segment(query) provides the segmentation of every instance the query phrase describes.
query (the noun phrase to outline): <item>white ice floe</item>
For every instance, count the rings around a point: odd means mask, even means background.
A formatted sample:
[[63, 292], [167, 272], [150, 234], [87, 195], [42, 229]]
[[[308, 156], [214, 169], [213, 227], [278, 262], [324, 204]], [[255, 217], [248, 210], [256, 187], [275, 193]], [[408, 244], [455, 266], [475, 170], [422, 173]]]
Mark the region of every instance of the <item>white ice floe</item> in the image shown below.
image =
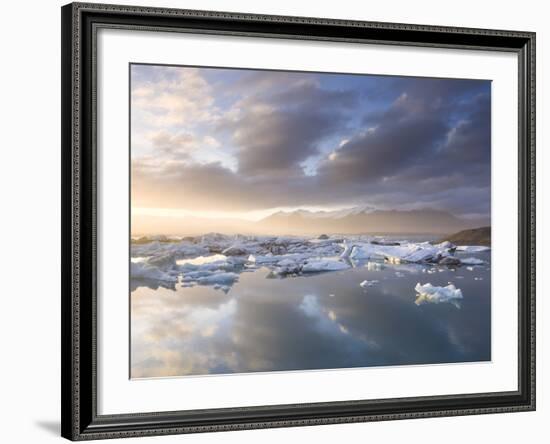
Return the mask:
[[369, 261], [366, 266], [367, 270], [372, 271], [378, 271], [383, 270], [385, 266], [381, 263], [379, 262], [375, 262]]
[[341, 245], [344, 249], [340, 256], [341, 258], [345, 259], [349, 259], [356, 248], [356, 244], [350, 243], [345, 240], [344, 241]]
[[138, 256], [138, 257], [149, 256], [154, 257], [167, 254], [172, 255], [176, 258], [192, 257], [209, 254], [207, 246], [194, 244], [190, 242], [161, 242], [155, 241], [150, 243], [140, 244], [132, 244], [131, 249], [132, 255], [133, 257]]
[[312, 272], [335, 271], [342, 270], [350, 268], [350, 265], [342, 261], [331, 259], [315, 259], [309, 260], [303, 264], [301, 271], [305, 273]]
[[242, 256], [250, 254], [250, 250], [245, 246], [241, 244], [235, 244], [227, 248], [222, 251], [222, 254], [226, 256]]
[[251, 255], [248, 257], [248, 261], [252, 263], [259, 264], [266, 264], [275, 263], [282, 259], [281, 258], [280, 256], [272, 255], [274, 254], [270, 253], [266, 255]]
[[443, 258], [451, 254], [451, 246], [439, 244], [440, 245], [433, 245], [427, 242], [420, 243], [405, 243], [398, 245], [390, 245], [367, 243], [344, 244], [344, 251], [341, 257], [348, 257], [352, 259], [382, 259], [391, 264], [432, 262], [437, 262]]
[[462, 260], [455, 256], [448, 256], [443, 258], [439, 261], [440, 266], [441, 265], [445, 265], [449, 266], [460, 265]]
[[469, 265], [481, 265], [485, 263], [486, 262], [482, 260], [474, 257], [471, 257], [467, 258], [461, 258], [460, 261], [462, 264]]
[[483, 246], [457, 246], [456, 249], [457, 251], [474, 253], [481, 252], [489, 251], [491, 247]]
[[444, 287], [434, 286], [430, 283], [423, 284], [417, 283], [415, 290], [418, 294], [417, 298], [415, 302], [418, 305], [428, 302], [433, 303], [438, 303], [449, 302], [454, 303], [463, 298], [462, 291], [451, 284]]
[[369, 287], [375, 285], [379, 283], [379, 281], [378, 280], [374, 280], [368, 281], [370, 280], [363, 280], [359, 285], [363, 288]]
[[[364, 235], [340, 236], [333, 235], [315, 239], [307, 237], [291, 236], [280, 237], [263, 236], [224, 235], [217, 233], [210, 233], [203, 236], [178, 238], [156, 237], [133, 239], [131, 246], [131, 278], [175, 282], [186, 286], [209, 285], [217, 289], [234, 284], [241, 273], [264, 268], [269, 270], [268, 277], [292, 277], [310, 273], [339, 271], [354, 267], [365, 267], [370, 271], [377, 272], [386, 268], [392, 269], [396, 277], [402, 277], [406, 273], [435, 273], [438, 265], [455, 265], [461, 255], [454, 256], [455, 246], [449, 242], [434, 245], [428, 242], [411, 242], [404, 240], [398, 241]], [[460, 260], [463, 264], [474, 265], [482, 264], [477, 259], [468, 257]], [[473, 251], [479, 247], [463, 247], [462, 251]], [[441, 267], [441, 271], [449, 269]]]
[[171, 270], [169, 271], [163, 271], [158, 267], [144, 262], [134, 263], [133, 262], [129, 265], [131, 266], [130, 270], [132, 278], [141, 279], [156, 280], [160, 281], [171, 282], [177, 282], [178, 278], [178, 273]]

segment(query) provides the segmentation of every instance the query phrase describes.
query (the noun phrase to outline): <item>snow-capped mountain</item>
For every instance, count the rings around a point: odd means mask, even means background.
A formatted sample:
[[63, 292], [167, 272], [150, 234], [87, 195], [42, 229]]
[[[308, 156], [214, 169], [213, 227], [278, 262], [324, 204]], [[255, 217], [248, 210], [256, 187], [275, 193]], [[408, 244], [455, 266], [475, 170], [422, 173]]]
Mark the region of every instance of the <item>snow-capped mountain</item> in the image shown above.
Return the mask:
[[256, 224], [269, 232], [291, 234], [340, 233], [354, 234], [363, 233], [450, 233], [469, 228], [473, 228], [488, 224], [488, 220], [480, 219], [466, 219], [457, 217], [448, 212], [434, 209], [400, 210], [380, 210], [367, 206], [358, 206], [352, 208], [334, 211], [310, 211], [301, 209], [289, 212], [280, 211], [261, 220]]
[[171, 217], [147, 216], [132, 216], [132, 232], [137, 235], [156, 234], [159, 226], [163, 226], [163, 234], [172, 235], [199, 235], [210, 231], [232, 234], [296, 235], [345, 234], [415, 234], [448, 234], [468, 229], [491, 225], [489, 219], [467, 219], [457, 217], [448, 212], [432, 209], [402, 210], [381, 210], [365, 205], [333, 211], [313, 211], [302, 209], [291, 211], [279, 211], [256, 222], [234, 218], [224, 219], [188, 216], [179, 218]]
[[366, 205], [343, 209], [342, 210], [324, 211], [313, 211], [301, 209], [296, 210], [288, 212], [284, 211], [280, 211], [267, 217], [279, 216], [284, 217], [292, 215], [300, 216], [304, 218], [315, 219], [324, 219], [328, 218], [337, 219], [352, 215], [356, 215], [364, 213], [369, 213], [374, 211], [377, 209]]

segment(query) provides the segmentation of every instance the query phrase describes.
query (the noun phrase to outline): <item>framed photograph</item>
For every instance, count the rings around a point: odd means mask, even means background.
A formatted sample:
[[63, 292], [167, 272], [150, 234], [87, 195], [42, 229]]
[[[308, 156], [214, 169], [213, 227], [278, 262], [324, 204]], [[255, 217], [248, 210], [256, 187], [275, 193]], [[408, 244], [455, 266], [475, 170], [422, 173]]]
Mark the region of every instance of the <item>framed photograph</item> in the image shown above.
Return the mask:
[[535, 34], [526, 32], [74, 3], [62, 7], [62, 436], [72, 440], [93, 439], [535, 410]]

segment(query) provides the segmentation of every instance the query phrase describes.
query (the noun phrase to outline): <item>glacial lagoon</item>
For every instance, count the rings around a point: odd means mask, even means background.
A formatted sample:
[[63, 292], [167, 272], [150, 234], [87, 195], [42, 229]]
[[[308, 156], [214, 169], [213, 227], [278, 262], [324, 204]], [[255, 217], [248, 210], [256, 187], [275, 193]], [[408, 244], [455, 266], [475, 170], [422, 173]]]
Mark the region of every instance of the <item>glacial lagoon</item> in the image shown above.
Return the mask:
[[[426, 243], [430, 236], [421, 239], [385, 238], [381, 241], [370, 237], [346, 239], [300, 240], [294, 244], [272, 242], [275, 246], [285, 244], [285, 250], [266, 251], [266, 240], [216, 239], [220, 246], [212, 249], [213, 239], [201, 242], [152, 242], [132, 246], [131, 305], [131, 378], [141, 378], [240, 373], [490, 361], [491, 357], [491, 289], [490, 250], [473, 248], [457, 251], [450, 245], [434, 246]], [[419, 262], [410, 263], [404, 257], [421, 258]], [[429, 283], [440, 292], [425, 287]], [[352, 252], [343, 257], [346, 247]]]

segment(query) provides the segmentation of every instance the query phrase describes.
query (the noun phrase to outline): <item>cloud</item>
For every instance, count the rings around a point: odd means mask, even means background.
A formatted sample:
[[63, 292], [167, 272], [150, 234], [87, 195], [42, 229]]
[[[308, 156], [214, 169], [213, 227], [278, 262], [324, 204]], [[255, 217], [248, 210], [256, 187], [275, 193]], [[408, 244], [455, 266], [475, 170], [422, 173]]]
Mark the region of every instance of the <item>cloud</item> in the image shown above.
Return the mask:
[[214, 119], [217, 111], [213, 106], [214, 100], [211, 86], [201, 75], [199, 69], [195, 68], [161, 67], [148, 65], [132, 65], [132, 86], [131, 90], [132, 112], [132, 119], [134, 124], [140, 124], [156, 128], [164, 128], [180, 125], [192, 125], [198, 122], [207, 121]]
[[[457, 97], [458, 88], [452, 87], [444, 95], [441, 87], [429, 92], [424, 88], [414, 88], [401, 94], [385, 110], [369, 113], [364, 120], [365, 127], [361, 128], [343, 144], [328, 155], [318, 171], [327, 187], [351, 187], [369, 194], [374, 201], [377, 196], [393, 197], [394, 204], [403, 204], [403, 200], [426, 201], [437, 206], [461, 212], [457, 202], [464, 203], [460, 197], [460, 190], [473, 189], [474, 193], [468, 193], [474, 202], [478, 204], [477, 195], [483, 195], [483, 205], [488, 213], [490, 194], [487, 189], [490, 184], [491, 143], [490, 138], [490, 97], [488, 93], [469, 96], [470, 89], [466, 89]], [[402, 200], [396, 197], [402, 193]]]
[[461, 214], [490, 215], [491, 108], [490, 81], [338, 75], [285, 72], [151, 67], [136, 71], [133, 93], [138, 118], [132, 120], [132, 135], [148, 148], [132, 150], [132, 197], [135, 206], [234, 211], [315, 205], [328, 207], [366, 203], [385, 208], [410, 208], [431, 206]]
[[[323, 90], [317, 82], [302, 76], [297, 81], [295, 74], [269, 72], [260, 83], [267, 91], [249, 92], [244, 99], [238, 101], [228, 113], [228, 118], [220, 124], [220, 130], [229, 132], [237, 149], [239, 172], [246, 175], [280, 174], [280, 170], [301, 169], [300, 163], [319, 152], [319, 144], [325, 138], [342, 129], [345, 124], [345, 107], [353, 105], [355, 101], [353, 92], [348, 90]], [[277, 89], [273, 91], [273, 85], [280, 85]]]

